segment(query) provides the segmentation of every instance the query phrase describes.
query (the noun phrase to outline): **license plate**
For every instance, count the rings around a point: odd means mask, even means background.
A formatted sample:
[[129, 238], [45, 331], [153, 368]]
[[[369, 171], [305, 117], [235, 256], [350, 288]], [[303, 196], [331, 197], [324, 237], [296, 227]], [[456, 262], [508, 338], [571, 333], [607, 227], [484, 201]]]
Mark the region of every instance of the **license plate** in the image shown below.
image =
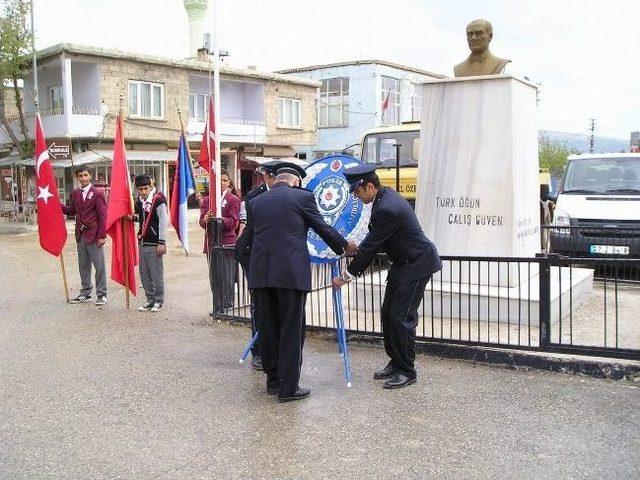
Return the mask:
[[590, 245], [590, 253], [593, 254], [623, 255], [629, 255], [629, 246], [597, 245]]

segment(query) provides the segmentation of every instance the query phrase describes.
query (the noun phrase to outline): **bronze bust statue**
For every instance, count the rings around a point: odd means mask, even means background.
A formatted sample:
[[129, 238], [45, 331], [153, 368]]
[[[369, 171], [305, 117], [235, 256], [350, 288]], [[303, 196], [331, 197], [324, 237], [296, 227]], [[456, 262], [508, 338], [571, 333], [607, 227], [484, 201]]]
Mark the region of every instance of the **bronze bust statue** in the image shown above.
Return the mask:
[[494, 56], [488, 48], [493, 36], [493, 28], [489, 21], [482, 19], [477, 19], [468, 24], [466, 28], [467, 40], [471, 53], [465, 61], [455, 66], [454, 71], [455, 77], [460, 77], [490, 75], [498, 74], [502, 73], [505, 67], [510, 61], [509, 59], [504, 59]]

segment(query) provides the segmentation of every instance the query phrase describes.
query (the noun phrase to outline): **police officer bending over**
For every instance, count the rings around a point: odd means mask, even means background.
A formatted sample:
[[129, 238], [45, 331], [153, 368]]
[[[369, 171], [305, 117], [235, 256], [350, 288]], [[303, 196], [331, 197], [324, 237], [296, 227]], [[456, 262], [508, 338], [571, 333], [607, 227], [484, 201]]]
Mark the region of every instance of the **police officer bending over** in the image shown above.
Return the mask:
[[373, 202], [369, 232], [358, 248], [358, 252], [342, 275], [332, 280], [334, 287], [339, 288], [356, 276], [361, 276], [378, 252], [386, 252], [392, 264], [388, 272], [386, 289], [381, 312], [385, 350], [390, 359], [387, 366], [374, 374], [374, 379], [387, 379], [384, 388], [400, 388], [414, 383], [417, 375], [414, 365], [416, 328], [418, 320], [417, 310], [420, 304], [424, 290], [432, 275], [441, 269], [441, 262], [435, 246], [425, 235], [410, 204], [394, 190], [381, 185], [374, 166], [363, 164], [348, 170], [344, 174], [350, 185], [350, 191], [366, 204]]
[[249, 269], [249, 287], [252, 291], [256, 314], [260, 322], [259, 338], [264, 372], [267, 376], [267, 392], [272, 395], [278, 394], [278, 401], [284, 402], [306, 398], [310, 393], [310, 389], [299, 386], [300, 371], [304, 338], [304, 311], [307, 293], [311, 290], [311, 276], [307, 237], [308, 229], [312, 228], [337, 254], [354, 254], [357, 249], [356, 245], [348, 242], [333, 228], [326, 224], [318, 210], [313, 193], [298, 187], [306, 173], [301, 167], [290, 163], [282, 163], [277, 169], [276, 181], [272, 189], [256, 197], [247, 204], [247, 212], [250, 220], [244, 232], [251, 251]]

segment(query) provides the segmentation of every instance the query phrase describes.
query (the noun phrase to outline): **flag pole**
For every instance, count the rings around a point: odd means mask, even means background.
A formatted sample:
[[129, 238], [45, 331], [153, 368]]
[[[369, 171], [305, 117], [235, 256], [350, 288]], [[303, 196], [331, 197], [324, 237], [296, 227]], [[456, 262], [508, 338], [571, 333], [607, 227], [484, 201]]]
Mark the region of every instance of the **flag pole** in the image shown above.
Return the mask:
[[126, 231], [127, 227], [127, 220], [125, 217], [121, 217], [122, 229], [123, 234], [124, 254], [124, 269], [125, 297], [126, 309], [130, 309], [130, 300], [129, 269], [128, 257], [129, 255], [129, 247], [128, 236]]
[[[181, 134], [181, 141], [184, 141], [187, 150], [188, 162], [191, 174], [194, 177], [193, 167], [191, 161], [191, 156], [188, 143], [184, 133], [184, 127], [180, 108], [177, 109], [180, 124]], [[187, 249], [183, 248], [185, 253], [185, 257], [189, 257], [189, 253]], [[174, 173], [174, 183], [173, 187], [174, 189], [179, 185], [176, 185], [175, 178], [176, 175]], [[176, 167], [176, 173], [178, 172], [179, 164], [180, 160], [178, 160]], [[180, 155], [177, 156], [180, 158]]]
[[[124, 276], [125, 298], [125, 303], [127, 311], [130, 307], [130, 296], [129, 273], [129, 241], [127, 233], [128, 224], [127, 223], [129, 220], [124, 216], [120, 218], [121, 224], [121, 228], [123, 237], [124, 253]], [[124, 126], [122, 117], [123, 105], [123, 95], [121, 92], [119, 100], [119, 111], [117, 120], [119, 124], [121, 135], [121, 140], [124, 145]], [[127, 177], [126, 179], [127, 185], [130, 184], [130, 180], [128, 170], [126, 173]], [[133, 202], [133, 199], [130, 194], [130, 201]]]
[[[34, 2], [31, 0], [30, 3], [31, 31], [32, 62], [33, 76], [33, 94], [34, 108], [36, 116], [39, 116], [38, 82], [37, 65], [37, 56], [35, 46], [35, 37], [34, 14]], [[65, 293], [66, 302], [69, 303], [70, 297], [69, 299], [68, 285], [66, 277], [66, 273], [62, 250], [59, 254], [64, 291]], [[13, 196], [13, 184], [12, 186], [12, 198]]]
[[32, 62], [34, 82], [33, 88], [34, 102], [34, 109], [36, 114], [39, 114], [38, 86], [37, 65], [37, 57], [35, 47], [35, 39], [34, 16], [34, 11], [33, 0], [31, 0], [30, 4], [31, 24], [31, 30]]
[[69, 295], [68, 286], [66, 276], [66, 271], [63, 256], [63, 252], [61, 252], [59, 257], [60, 259], [63, 282], [64, 289], [66, 301], [68, 304], [70, 300]]
[[[220, 123], [220, 67], [219, 60], [220, 56], [219, 41], [219, 14], [218, 4], [219, 0], [213, 0], [214, 30], [213, 34], [214, 40], [214, 57], [213, 61], [214, 71], [214, 86], [214, 122]], [[221, 218], [221, 196], [220, 173], [221, 168], [220, 161], [220, 129], [214, 125], [214, 137], [215, 151], [214, 155], [215, 185], [216, 213], [217, 218]]]

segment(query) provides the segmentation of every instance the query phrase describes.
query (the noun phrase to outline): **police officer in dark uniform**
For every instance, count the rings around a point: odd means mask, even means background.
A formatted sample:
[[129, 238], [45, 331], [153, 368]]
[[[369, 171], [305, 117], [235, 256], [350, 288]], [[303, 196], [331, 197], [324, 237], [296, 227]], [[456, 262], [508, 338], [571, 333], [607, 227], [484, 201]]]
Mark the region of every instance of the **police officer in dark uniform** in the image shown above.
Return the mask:
[[374, 379], [387, 379], [384, 388], [400, 388], [414, 383], [417, 375], [414, 365], [416, 328], [418, 320], [417, 310], [420, 304], [424, 290], [432, 275], [441, 269], [441, 262], [435, 246], [425, 235], [410, 204], [396, 191], [387, 187], [382, 187], [373, 165], [362, 164], [344, 172], [352, 192], [366, 204], [373, 202], [368, 234], [359, 246], [358, 252], [342, 275], [333, 279], [334, 287], [339, 288], [354, 277], [362, 275], [377, 253], [385, 251], [392, 265], [388, 271], [386, 289], [381, 312], [385, 348], [390, 360], [387, 366], [374, 374]]
[[[275, 181], [275, 169], [281, 162], [277, 160], [274, 160], [264, 163], [256, 169], [262, 176], [264, 183], [252, 189], [245, 195], [243, 200], [246, 213], [245, 228], [246, 230], [252, 220], [249, 216], [248, 211], [248, 205], [253, 199], [266, 192], [272, 187]], [[236, 241], [235, 248], [235, 257], [242, 267], [248, 278], [250, 258], [251, 253], [249, 244], [243, 229], [243, 234], [240, 235]], [[259, 345], [259, 341], [253, 345], [251, 350], [252, 356], [252, 366], [259, 371], [263, 369]], [[255, 313], [253, 301], [252, 298], [250, 307], [251, 315], [252, 338], [259, 329], [259, 321]]]
[[276, 183], [271, 190], [253, 199], [248, 205], [248, 215], [251, 220], [245, 231], [251, 250], [249, 270], [249, 287], [252, 291], [256, 312], [260, 320], [260, 333], [259, 338], [264, 371], [267, 376], [267, 390], [269, 394], [277, 394], [280, 402], [303, 399], [310, 394], [310, 389], [299, 386], [304, 336], [304, 311], [307, 293], [311, 290], [311, 276], [307, 237], [308, 229], [312, 228], [337, 254], [354, 254], [357, 247], [343, 238], [338, 232], [326, 223], [318, 210], [313, 193], [299, 187], [301, 180], [306, 174], [302, 168], [292, 163], [282, 163], [277, 170]]

